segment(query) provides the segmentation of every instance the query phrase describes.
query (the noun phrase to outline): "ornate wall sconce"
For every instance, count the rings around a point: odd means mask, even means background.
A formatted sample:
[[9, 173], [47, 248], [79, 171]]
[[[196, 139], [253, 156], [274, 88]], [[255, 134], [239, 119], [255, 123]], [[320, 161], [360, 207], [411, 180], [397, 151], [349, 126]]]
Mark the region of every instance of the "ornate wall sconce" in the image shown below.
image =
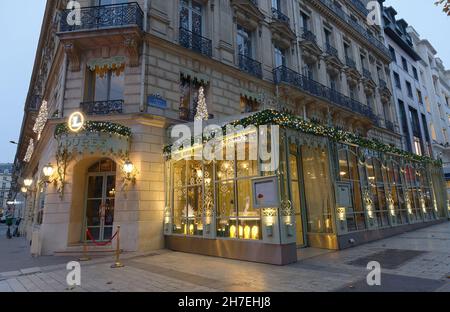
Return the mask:
[[49, 164], [43, 167], [42, 171], [44, 176], [42, 182], [46, 184], [52, 183], [56, 180], [52, 178], [55, 171], [51, 163], [49, 163]]
[[122, 167], [123, 179], [123, 184], [121, 189], [125, 194], [125, 198], [127, 191], [128, 187], [130, 184], [135, 185], [136, 183], [136, 177], [138, 173], [138, 172], [136, 168], [132, 162], [128, 159], [124, 162], [124, 163]]
[[125, 181], [130, 182], [133, 184], [137, 183], [136, 182], [136, 175], [137, 173], [134, 164], [129, 160], [127, 160], [124, 164], [123, 166], [124, 178]]

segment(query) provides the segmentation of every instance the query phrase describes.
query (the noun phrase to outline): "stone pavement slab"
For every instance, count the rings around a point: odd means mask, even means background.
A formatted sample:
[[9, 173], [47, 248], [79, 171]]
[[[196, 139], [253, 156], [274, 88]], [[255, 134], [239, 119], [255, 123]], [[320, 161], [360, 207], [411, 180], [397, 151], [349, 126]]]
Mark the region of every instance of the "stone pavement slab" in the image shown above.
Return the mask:
[[[110, 257], [81, 263], [81, 287], [68, 287], [66, 283], [67, 272], [64, 263], [45, 266], [21, 271], [9, 272], [3, 281], [0, 280], [0, 291], [19, 291], [41, 292], [45, 291], [66, 292], [173, 292], [214, 292], [218, 291], [257, 292], [267, 291], [278, 292], [306, 291], [310, 292], [327, 291], [355, 292], [360, 291], [428, 291], [450, 292], [450, 241], [450, 224], [449, 222], [345, 250], [337, 251], [310, 249], [299, 249], [299, 262], [285, 266], [276, 266], [162, 250], [145, 254], [124, 254], [122, 260], [126, 267], [119, 269], [111, 269], [112, 259]], [[382, 287], [369, 287], [366, 282], [366, 277], [369, 272], [365, 267], [367, 261], [380, 260], [382, 268]]]

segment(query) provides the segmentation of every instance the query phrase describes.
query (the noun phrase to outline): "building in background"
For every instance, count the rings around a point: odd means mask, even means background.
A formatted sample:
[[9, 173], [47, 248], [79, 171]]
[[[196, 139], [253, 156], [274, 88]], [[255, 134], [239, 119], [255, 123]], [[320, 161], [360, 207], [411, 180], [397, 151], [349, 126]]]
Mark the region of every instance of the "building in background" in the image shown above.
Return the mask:
[[390, 66], [390, 69], [393, 91], [404, 149], [416, 154], [432, 156], [431, 143], [428, 126], [431, 116], [426, 114], [425, 105], [429, 98], [424, 83], [419, 75], [421, 68], [420, 63], [422, 60], [416, 50], [411, 37], [407, 31], [408, 24], [404, 19], [396, 20], [397, 13], [393, 7], [383, 7], [383, 26], [387, 44], [393, 61]]
[[422, 60], [419, 64], [419, 75], [422, 85], [426, 92], [424, 96], [425, 108], [432, 145], [433, 158], [442, 159], [444, 166], [444, 171], [447, 182], [449, 185], [447, 188], [450, 192], [450, 140], [449, 136], [450, 126], [450, 71], [446, 70], [441, 59], [437, 57], [437, 52], [428, 40], [422, 39], [416, 30], [410, 26], [407, 30], [411, 37], [417, 52], [420, 56]]
[[[439, 194], [441, 168], [430, 159], [400, 151], [401, 143], [389, 74], [391, 55], [383, 40], [382, 29], [366, 23], [368, 11], [362, 1], [235, 0], [227, 1], [167, 0], [141, 0], [137, 2], [86, 0], [82, 2], [81, 25], [70, 25], [67, 21], [66, 1], [48, 1], [30, 86], [15, 164], [16, 193], [26, 185], [25, 228], [35, 254], [55, 254], [81, 250], [83, 242], [106, 241], [112, 238], [117, 225], [121, 226], [121, 247], [128, 251], [146, 251], [168, 247], [174, 249], [279, 264], [295, 261], [298, 247], [344, 248], [403, 231], [439, 222], [447, 216], [446, 199]], [[262, 173], [260, 162], [232, 162], [175, 161], [164, 147], [171, 142], [167, 130], [176, 124], [192, 122], [196, 115], [221, 124], [251, 116], [263, 125], [276, 116], [289, 121], [290, 129], [285, 128], [280, 136], [281, 168], [270, 174], [276, 202], [273, 207], [258, 207], [252, 180], [268, 176]]]
[[12, 178], [12, 164], [0, 164], [0, 215], [2, 215], [6, 210], [8, 208], [7, 203], [10, 198], [9, 196], [10, 194]]

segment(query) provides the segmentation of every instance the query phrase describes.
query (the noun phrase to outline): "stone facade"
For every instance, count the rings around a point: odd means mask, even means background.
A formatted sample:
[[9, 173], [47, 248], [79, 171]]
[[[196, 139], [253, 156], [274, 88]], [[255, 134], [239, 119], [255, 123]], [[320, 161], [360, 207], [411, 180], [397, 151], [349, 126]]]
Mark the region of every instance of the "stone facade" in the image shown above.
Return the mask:
[[[163, 218], [165, 201], [164, 166], [162, 148], [167, 141], [166, 130], [170, 125], [189, 120], [195, 108], [192, 91], [188, 94], [191, 101], [183, 107], [182, 82], [204, 87], [209, 114], [219, 118], [267, 108], [291, 111], [307, 119], [314, 119], [400, 146], [396, 113], [393, 103], [388, 67], [391, 60], [378, 27], [366, 24], [366, 14], [357, 1], [340, 1], [339, 5], [331, 1], [207, 0], [192, 1], [140, 0], [135, 4], [122, 4], [111, 7], [96, 1], [80, 1], [82, 22], [80, 27], [67, 24], [66, 1], [48, 0], [34, 69], [25, 107], [24, 120], [15, 165], [15, 177], [19, 186], [25, 178], [34, 178], [28, 193], [25, 226], [28, 238], [33, 240], [33, 251], [39, 255], [78, 250], [83, 239], [86, 180], [88, 167], [104, 158], [109, 158], [117, 164], [116, 176], [114, 226], [121, 225], [121, 241], [123, 249], [131, 251], [145, 251], [164, 247]], [[58, 124], [66, 123], [70, 114], [84, 109], [88, 121], [108, 121], [129, 127], [133, 133], [127, 156], [136, 168], [136, 183], [125, 188], [120, 187], [126, 176], [122, 169], [126, 158], [101, 151], [77, 153], [68, 159], [64, 181], [64, 193], [53, 183], [46, 183], [42, 171], [49, 163], [60, 170], [56, 157], [58, 148], [54, 133]], [[123, 88], [120, 112], [102, 111], [95, 114], [85, 109], [93, 99], [92, 71], [114, 68], [111, 80], [123, 65]], [[243, 30], [251, 38], [250, 49], [241, 50], [237, 39]], [[32, 130], [43, 119], [38, 115], [44, 101], [47, 106], [47, 115], [39, 132]], [[164, 102], [164, 106], [148, 105], [148, 97], [153, 95]], [[91, 20], [93, 10], [104, 16], [104, 20]], [[201, 27], [201, 35], [190, 32], [185, 27]], [[122, 10], [126, 10], [126, 21], [117, 17]], [[179, 18], [184, 6], [187, 20]], [[193, 14], [202, 15], [195, 24]], [[109, 98], [106, 107], [111, 109]]]

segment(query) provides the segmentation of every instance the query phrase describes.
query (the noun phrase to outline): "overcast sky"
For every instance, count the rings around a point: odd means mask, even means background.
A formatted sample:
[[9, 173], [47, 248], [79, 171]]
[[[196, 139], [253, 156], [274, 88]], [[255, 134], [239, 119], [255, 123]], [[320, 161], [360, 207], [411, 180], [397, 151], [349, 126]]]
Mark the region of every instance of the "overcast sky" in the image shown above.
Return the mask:
[[[0, 162], [13, 162], [15, 154], [16, 146], [9, 143], [10, 140], [18, 141], [23, 113], [24, 102], [28, 91], [29, 83], [42, 21], [45, 4], [45, 0], [10, 1], [0, 0], [0, 26], [2, 38], [2, 47], [0, 51], [0, 68], [2, 72], [0, 76], [1, 111], [0, 146]], [[450, 68], [450, 45], [448, 32], [450, 31], [450, 17], [445, 16], [441, 9], [433, 5], [434, 0], [387, 0], [385, 5], [390, 5], [395, 7], [398, 13], [398, 18], [403, 18], [418, 31], [423, 38], [427, 38], [434, 46], [447, 68]]]

